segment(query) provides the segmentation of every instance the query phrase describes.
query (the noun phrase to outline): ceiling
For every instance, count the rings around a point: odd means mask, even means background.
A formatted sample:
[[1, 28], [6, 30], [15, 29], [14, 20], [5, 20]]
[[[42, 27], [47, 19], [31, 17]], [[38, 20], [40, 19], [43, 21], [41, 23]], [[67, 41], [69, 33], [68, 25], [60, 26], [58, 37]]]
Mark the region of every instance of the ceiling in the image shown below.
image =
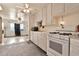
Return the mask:
[[[2, 15], [8, 15], [10, 13], [10, 9], [16, 9], [17, 10], [16, 6], [21, 6], [21, 7], [24, 7], [24, 5], [25, 3], [0, 3], [1, 6], [2, 6], [3, 9], [2, 11], [0, 11], [0, 15], [2, 14]], [[48, 5], [46, 3], [31, 3], [29, 4], [31, 9], [32, 8], [33, 9], [33, 12], [36, 12], [36, 10], [39, 10], [45, 6]], [[37, 9], [35, 10], [35, 9]], [[34, 10], [35, 10], [35, 11]]]
[[[10, 16], [11, 11], [12, 13], [16, 13], [17, 14], [18, 7], [17, 9], [16, 6], [24, 7], [25, 3], [0, 3], [0, 6], [2, 6], [3, 10], [0, 11], [0, 17], [1, 15], [4, 19], [8, 19]], [[30, 8], [32, 9], [31, 14], [33, 14], [37, 12], [40, 12], [38, 11], [47, 5], [46, 3], [29, 3]], [[10, 10], [14, 10], [15, 8], [15, 12]]]
[[[26, 3], [0, 3], [1, 7], [2, 5], [3, 10], [1, 12], [0, 10], [0, 15], [3, 14], [4, 15], [8, 15], [10, 13], [10, 9], [16, 9], [17, 12], [17, 10], [16, 6], [19, 6], [24, 7], [24, 4]], [[28, 3], [30, 4], [30, 8], [34, 9], [33, 10], [32, 13], [34, 13], [40, 10], [44, 7], [47, 6], [48, 3]], [[68, 3], [66, 4], [67, 10], [70, 9], [69, 13], [71, 10], [70, 8], [76, 9], [79, 7], [79, 4], [74, 4], [76, 3], [72, 4]], [[60, 5], [55, 4], [55, 7], [57, 5], [58, 6]], [[78, 6], [78, 7], [77, 8], [77, 6]], [[74, 7], [75, 7], [76, 8], [74, 8]]]
[[[0, 5], [4, 6], [5, 7], [13, 8], [17, 6], [24, 6], [25, 3], [0, 3]], [[46, 6], [46, 3], [30, 3], [29, 2], [30, 6], [37, 7], [41, 7]]]

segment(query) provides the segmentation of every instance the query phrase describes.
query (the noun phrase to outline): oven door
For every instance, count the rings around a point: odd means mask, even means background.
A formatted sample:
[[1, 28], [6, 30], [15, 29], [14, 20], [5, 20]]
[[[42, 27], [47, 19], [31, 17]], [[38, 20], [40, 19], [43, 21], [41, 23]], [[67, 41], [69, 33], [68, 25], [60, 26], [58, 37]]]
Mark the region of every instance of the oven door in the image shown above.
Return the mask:
[[53, 39], [49, 39], [48, 42], [47, 47], [48, 45], [47, 50], [49, 51], [53, 54], [57, 56], [68, 56], [68, 52], [69, 48], [68, 49], [69, 45], [69, 43], [66, 39], [66, 41], [61, 39], [55, 38], [51, 38]]

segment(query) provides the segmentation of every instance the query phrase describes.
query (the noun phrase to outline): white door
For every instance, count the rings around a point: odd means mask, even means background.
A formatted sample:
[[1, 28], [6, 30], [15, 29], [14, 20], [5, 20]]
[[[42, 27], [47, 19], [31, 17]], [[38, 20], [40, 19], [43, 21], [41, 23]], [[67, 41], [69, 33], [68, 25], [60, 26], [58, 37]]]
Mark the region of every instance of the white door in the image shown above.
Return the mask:
[[0, 16], [0, 43], [2, 43], [2, 18]]

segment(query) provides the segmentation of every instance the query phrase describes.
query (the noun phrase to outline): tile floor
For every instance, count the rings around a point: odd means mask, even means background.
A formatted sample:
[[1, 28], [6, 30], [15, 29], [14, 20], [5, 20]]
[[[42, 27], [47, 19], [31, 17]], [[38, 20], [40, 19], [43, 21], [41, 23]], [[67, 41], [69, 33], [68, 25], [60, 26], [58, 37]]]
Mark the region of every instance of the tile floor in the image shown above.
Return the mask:
[[27, 37], [13, 37], [11, 38], [4, 38], [3, 44], [0, 45], [0, 56], [46, 56], [46, 53], [34, 44], [33, 43], [29, 41], [30, 42], [26, 41], [29, 40], [25, 38]]
[[3, 38], [2, 41], [2, 45], [7, 45], [17, 43], [28, 41], [28, 36], [19, 36], [21, 37], [18, 36], [16, 37], [11, 37]]

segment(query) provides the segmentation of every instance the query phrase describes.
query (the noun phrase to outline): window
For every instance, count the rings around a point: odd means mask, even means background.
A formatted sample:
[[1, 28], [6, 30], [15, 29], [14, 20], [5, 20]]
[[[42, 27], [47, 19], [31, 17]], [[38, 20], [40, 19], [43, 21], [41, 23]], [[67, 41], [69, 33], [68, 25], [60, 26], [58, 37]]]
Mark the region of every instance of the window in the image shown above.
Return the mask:
[[4, 30], [4, 23], [2, 21], [2, 30]]
[[14, 31], [14, 23], [10, 23], [10, 27], [11, 31]]
[[20, 30], [24, 30], [24, 24], [20, 24]]

